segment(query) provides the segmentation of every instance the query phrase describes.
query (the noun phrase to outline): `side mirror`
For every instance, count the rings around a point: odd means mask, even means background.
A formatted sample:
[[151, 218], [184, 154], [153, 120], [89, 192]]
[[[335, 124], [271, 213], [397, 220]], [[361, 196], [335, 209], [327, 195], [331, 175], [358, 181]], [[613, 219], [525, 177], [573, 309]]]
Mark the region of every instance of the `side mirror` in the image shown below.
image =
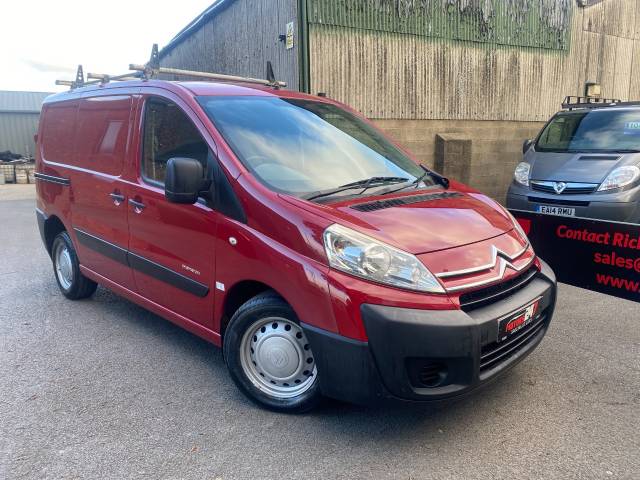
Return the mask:
[[201, 191], [206, 187], [204, 177], [204, 170], [202, 165], [198, 160], [191, 158], [175, 157], [168, 160], [166, 168], [165, 185], [165, 196], [169, 202], [184, 204], [192, 204], [196, 203]]
[[533, 140], [529, 139], [528, 139], [524, 141], [522, 149], [523, 154], [525, 154], [529, 149], [533, 143]]

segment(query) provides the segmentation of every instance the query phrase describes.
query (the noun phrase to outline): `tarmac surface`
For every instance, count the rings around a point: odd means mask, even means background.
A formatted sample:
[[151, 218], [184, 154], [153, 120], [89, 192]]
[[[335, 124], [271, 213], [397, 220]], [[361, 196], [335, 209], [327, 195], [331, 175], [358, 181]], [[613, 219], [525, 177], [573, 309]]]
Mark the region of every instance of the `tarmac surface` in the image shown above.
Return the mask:
[[640, 479], [640, 304], [561, 284], [558, 307], [551, 329], [540, 347], [515, 369], [490, 386], [459, 402], [437, 406], [404, 406], [370, 409], [329, 401], [312, 413], [297, 416], [276, 414], [258, 408], [242, 396], [228, 376], [219, 349], [100, 287], [93, 299], [68, 302], [57, 289], [49, 259], [39, 237], [34, 212], [33, 186], [0, 185], [0, 479], [88, 478], [245, 479]]

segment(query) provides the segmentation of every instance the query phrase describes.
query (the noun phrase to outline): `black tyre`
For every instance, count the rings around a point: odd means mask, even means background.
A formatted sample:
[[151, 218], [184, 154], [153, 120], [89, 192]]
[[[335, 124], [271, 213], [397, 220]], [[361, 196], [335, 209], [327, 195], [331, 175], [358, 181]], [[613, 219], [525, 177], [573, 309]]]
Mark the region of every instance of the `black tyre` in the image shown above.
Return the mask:
[[67, 232], [63, 231], [56, 236], [52, 244], [51, 255], [55, 277], [61, 292], [69, 299], [76, 300], [91, 297], [96, 290], [98, 284], [87, 278], [81, 273], [79, 263], [75, 249]]
[[312, 409], [320, 402], [321, 396], [317, 379], [318, 373], [310, 346], [293, 309], [279, 296], [273, 292], [265, 292], [244, 303], [233, 316], [225, 333], [223, 344], [223, 355], [233, 380], [240, 389], [251, 399], [258, 404], [272, 410], [289, 413], [301, 413]]

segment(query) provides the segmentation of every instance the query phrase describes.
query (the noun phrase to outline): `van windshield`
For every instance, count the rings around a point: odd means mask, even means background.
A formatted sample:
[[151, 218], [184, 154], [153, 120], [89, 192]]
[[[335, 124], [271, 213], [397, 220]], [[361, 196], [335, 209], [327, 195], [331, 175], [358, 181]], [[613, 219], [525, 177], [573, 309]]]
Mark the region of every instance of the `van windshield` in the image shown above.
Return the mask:
[[372, 179], [377, 179], [366, 189], [367, 193], [381, 193], [381, 189], [399, 188], [406, 182], [415, 182], [417, 178], [422, 178], [420, 185], [433, 186], [431, 178], [424, 175], [425, 171], [375, 130], [356, 116], [331, 104], [309, 100], [246, 96], [226, 97], [200, 96], [198, 101], [239, 159], [261, 181], [274, 190], [308, 198], [320, 196], [351, 195], [363, 193], [363, 188], [330, 193], [339, 187]]
[[617, 152], [640, 151], [640, 110], [622, 109], [618, 110], [603, 110], [579, 111], [560, 113], [550, 121], [541, 134], [534, 149], [544, 152]]

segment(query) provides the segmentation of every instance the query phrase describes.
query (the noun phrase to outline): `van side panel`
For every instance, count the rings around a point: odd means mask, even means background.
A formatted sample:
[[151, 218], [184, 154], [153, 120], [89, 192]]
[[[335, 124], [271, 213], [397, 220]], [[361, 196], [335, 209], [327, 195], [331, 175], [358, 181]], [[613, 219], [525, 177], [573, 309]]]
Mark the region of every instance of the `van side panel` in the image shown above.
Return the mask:
[[[255, 281], [267, 285], [283, 297], [292, 307], [302, 322], [335, 333], [339, 333], [338, 326], [332, 308], [328, 280], [329, 268], [288, 248], [269, 237], [244, 224], [222, 216], [216, 234], [216, 285], [220, 290], [229, 291], [238, 283], [246, 281]], [[222, 330], [221, 321], [224, 321], [224, 311], [225, 295], [216, 295], [216, 306], [214, 331], [218, 332]], [[232, 237], [238, 243], [230, 243]]]
[[124, 182], [121, 178], [129, 143], [133, 100], [131, 95], [108, 95], [80, 99], [78, 110], [75, 147], [76, 157], [68, 169], [72, 190], [71, 208], [75, 242], [81, 264], [127, 288], [133, 288], [134, 283], [131, 269], [127, 263], [126, 256], [129, 235]]
[[70, 100], [65, 102], [48, 103], [43, 106], [39, 129], [36, 157], [36, 184], [38, 209], [47, 217], [57, 216], [68, 230], [71, 224], [70, 199], [71, 185], [67, 165], [75, 161], [75, 155], [74, 151], [76, 128], [76, 119], [78, 104], [78, 100]]

